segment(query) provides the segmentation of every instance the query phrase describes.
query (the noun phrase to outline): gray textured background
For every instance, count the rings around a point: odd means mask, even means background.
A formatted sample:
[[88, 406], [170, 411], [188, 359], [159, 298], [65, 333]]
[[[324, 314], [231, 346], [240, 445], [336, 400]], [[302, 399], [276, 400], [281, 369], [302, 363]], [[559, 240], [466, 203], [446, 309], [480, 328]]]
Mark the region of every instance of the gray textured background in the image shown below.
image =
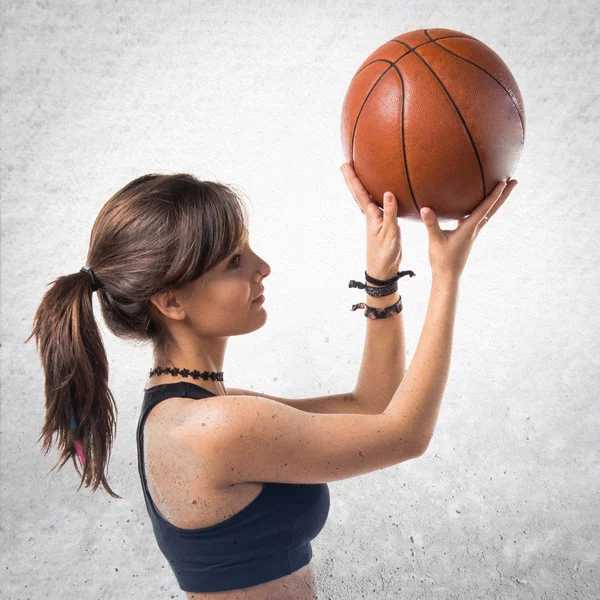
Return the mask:
[[[91, 226], [101, 206], [122, 185], [143, 173], [184, 171], [240, 185], [250, 197], [252, 246], [273, 268], [266, 284], [267, 325], [252, 335], [231, 339], [224, 368], [227, 384], [295, 398], [353, 389], [363, 349], [365, 318], [349, 307], [364, 297], [346, 284], [361, 277], [365, 267], [364, 222], [338, 170], [343, 160], [339, 135], [341, 107], [346, 88], [360, 63], [384, 41], [412, 29], [444, 27], [474, 35], [500, 54], [515, 76], [524, 98], [527, 121], [525, 148], [514, 176], [521, 184], [477, 239], [461, 283], [450, 376], [433, 442], [424, 457], [377, 473], [330, 484], [332, 500], [328, 523], [312, 545], [320, 599], [443, 599], [589, 599], [598, 597], [599, 354], [598, 265], [598, 5], [590, 0], [528, 4], [481, 1], [400, 3], [396, 0], [282, 3], [200, 2], [3, 2], [2, 7], [1, 420], [1, 488], [0, 595], [10, 600], [184, 598], [153, 538], [138, 480], [134, 435], [152, 350], [114, 338], [101, 323], [111, 367], [111, 386], [119, 407], [118, 432], [110, 467], [110, 481], [124, 501], [81, 490], [71, 465], [52, 475], [55, 451], [44, 457], [37, 442], [43, 418], [43, 376], [33, 340], [24, 346], [38, 302], [50, 281], [84, 265]], [[401, 280], [409, 365], [423, 324], [431, 281], [425, 228], [401, 221], [404, 267], [418, 274]]]

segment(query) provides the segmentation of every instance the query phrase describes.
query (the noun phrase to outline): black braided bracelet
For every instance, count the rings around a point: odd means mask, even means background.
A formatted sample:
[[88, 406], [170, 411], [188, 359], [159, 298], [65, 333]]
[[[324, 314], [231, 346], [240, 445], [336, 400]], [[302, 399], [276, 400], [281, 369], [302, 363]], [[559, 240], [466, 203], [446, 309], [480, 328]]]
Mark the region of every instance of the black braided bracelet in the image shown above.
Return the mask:
[[[408, 270], [399, 272], [392, 278], [384, 281], [371, 277], [365, 270], [365, 275], [366, 281], [382, 287], [378, 287], [368, 286], [360, 282], [352, 280], [348, 283], [350, 288], [354, 287], [365, 290], [368, 296], [381, 297], [395, 293], [398, 289], [397, 281], [402, 277], [408, 275], [411, 277], [415, 276], [414, 271]], [[352, 306], [351, 311], [355, 311], [359, 308], [365, 308], [364, 316], [371, 319], [378, 319], [387, 318], [399, 314], [403, 309], [401, 296], [396, 304], [383, 308], [371, 307], [364, 303], [359, 303]]]

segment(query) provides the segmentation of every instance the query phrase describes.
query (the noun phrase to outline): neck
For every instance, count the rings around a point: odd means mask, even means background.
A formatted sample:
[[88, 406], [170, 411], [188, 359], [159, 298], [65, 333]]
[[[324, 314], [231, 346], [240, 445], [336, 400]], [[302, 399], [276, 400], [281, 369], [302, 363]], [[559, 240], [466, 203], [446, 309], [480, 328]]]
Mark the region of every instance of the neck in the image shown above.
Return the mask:
[[[226, 396], [227, 394], [224, 381], [213, 380], [208, 373], [204, 373], [207, 377], [207, 379], [200, 377], [193, 378], [192, 373], [188, 373], [187, 377], [178, 372], [172, 373], [168, 373], [162, 372], [158, 375], [155, 371], [145, 385], [145, 389], [159, 385], [183, 382], [189, 382], [202, 387], [217, 395]], [[215, 371], [210, 375], [218, 376]], [[203, 373], [203, 371], [198, 372]]]
[[[177, 343], [170, 348], [168, 356], [159, 356], [155, 351], [152, 369], [158, 367], [192, 371], [216, 373], [224, 371], [223, 364], [228, 337], [204, 338], [188, 335], [188, 331], [176, 337]], [[226, 395], [225, 384], [225, 373], [222, 381], [216, 381], [200, 378], [194, 379], [190, 374], [186, 377], [179, 374], [162, 373], [161, 375], [154, 375], [150, 378], [146, 388], [165, 383], [174, 383], [185, 381], [199, 385], [218, 395]]]

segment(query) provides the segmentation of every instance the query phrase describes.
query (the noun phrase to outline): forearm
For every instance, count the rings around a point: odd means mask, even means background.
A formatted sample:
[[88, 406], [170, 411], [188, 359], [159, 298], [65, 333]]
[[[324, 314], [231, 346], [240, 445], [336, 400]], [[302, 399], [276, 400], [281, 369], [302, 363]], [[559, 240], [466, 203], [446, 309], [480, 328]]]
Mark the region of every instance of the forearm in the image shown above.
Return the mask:
[[428, 308], [422, 332], [415, 353], [405, 377], [395, 393], [385, 413], [390, 415], [396, 421], [400, 438], [409, 443], [420, 453], [425, 451], [433, 435], [442, 399], [449, 373], [455, 317], [459, 287], [459, 280], [451, 277], [444, 278], [433, 276]]
[[[403, 313], [382, 319], [366, 319], [366, 333], [362, 359], [356, 384], [353, 395], [366, 412], [374, 414], [381, 414], [387, 407], [403, 378], [405, 367], [405, 347]], [[399, 298], [399, 292], [379, 298], [367, 295], [365, 302], [368, 306], [382, 308], [395, 304]]]

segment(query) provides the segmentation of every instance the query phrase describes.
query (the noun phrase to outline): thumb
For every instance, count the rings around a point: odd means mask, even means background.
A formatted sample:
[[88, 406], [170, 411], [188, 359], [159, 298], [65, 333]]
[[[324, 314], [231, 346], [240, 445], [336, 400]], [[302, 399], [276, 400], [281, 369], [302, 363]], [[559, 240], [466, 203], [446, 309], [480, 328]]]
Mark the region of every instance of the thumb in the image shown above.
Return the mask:
[[425, 207], [420, 210], [421, 217], [428, 231], [428, 235], [436, 235], [440, 232], [440, 228], [436, 213], [430, 207]]
[[391, 223], [396, 223], [397, 219], [398, 206], [394, 194], [390, 192], [386, 192], [384, 195], [384, 222], [388, 221]]
[[434, 225], [437, 221], [434, 211], [429, 208], [425, 207], [420, 209], [420, 214], [423, 221], [428, 228]]

